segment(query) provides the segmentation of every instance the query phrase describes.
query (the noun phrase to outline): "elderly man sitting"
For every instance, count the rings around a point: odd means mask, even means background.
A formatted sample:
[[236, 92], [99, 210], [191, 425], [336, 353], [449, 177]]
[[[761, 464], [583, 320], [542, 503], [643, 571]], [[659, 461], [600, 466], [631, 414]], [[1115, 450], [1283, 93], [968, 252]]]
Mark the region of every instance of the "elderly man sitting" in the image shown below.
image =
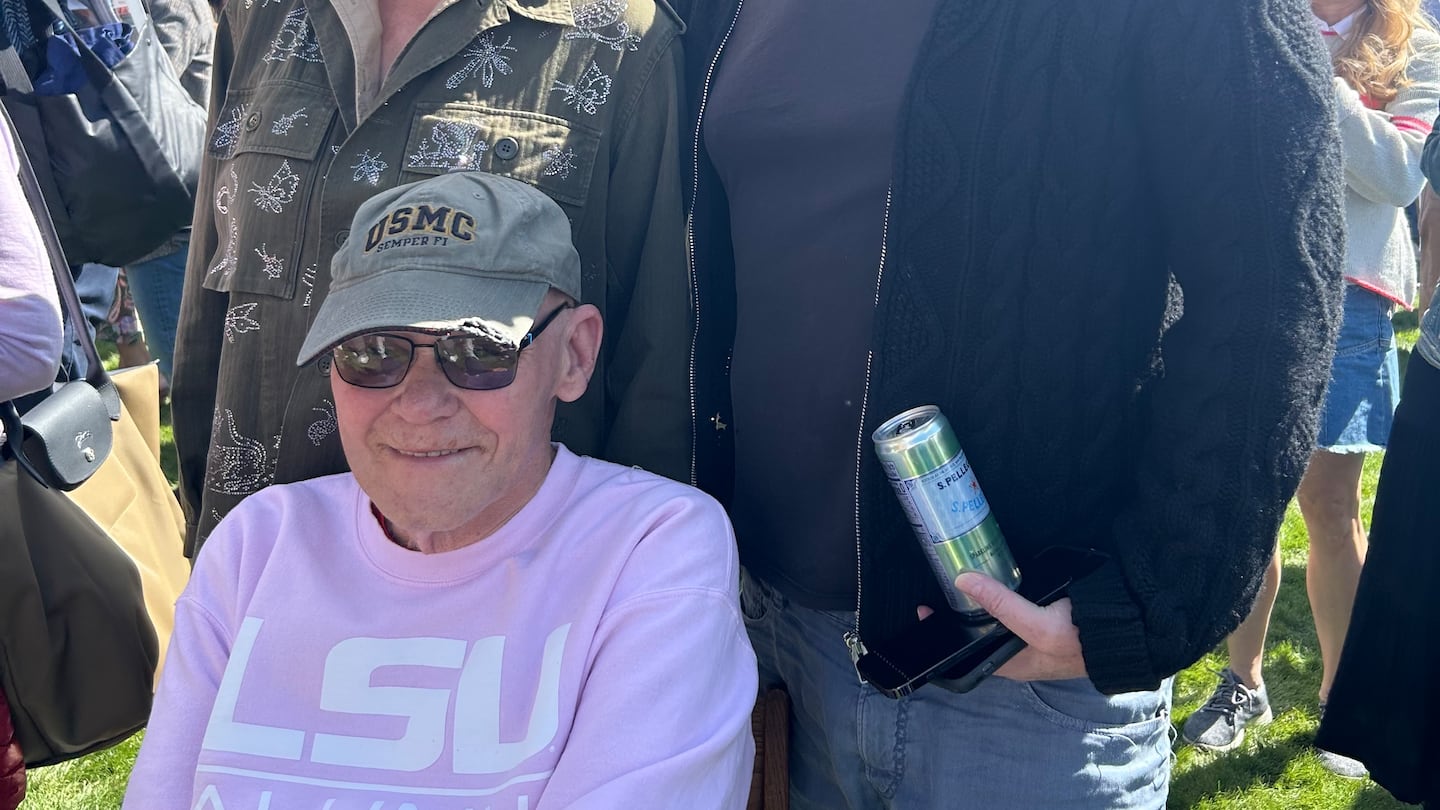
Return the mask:
[[601, 340], [601, 317], [594, 307], [575, 303], [582, 279], [566, 216], [549, 198], [522, 183], [481, 173], [459, 173], [389, 190], [358, 209], [349, 241], [334, 259], [331, 292], [320, 308], [298, 359], [330, 368], [335, 420], [352, 473], [264, 489], [233, 510], [213, 533], [177, 606], [176, 627], [149, 728], [124, 803], [135, 810], [537, 810], [541, 808], [744, 807], [752, 765], [749, 718], [758, 679], [737, 602], [738, 568], [724, 510], [701, 492], [645, 472], [575, 455], [549, 439], [556, 400], [574, 401], [587, 387]]

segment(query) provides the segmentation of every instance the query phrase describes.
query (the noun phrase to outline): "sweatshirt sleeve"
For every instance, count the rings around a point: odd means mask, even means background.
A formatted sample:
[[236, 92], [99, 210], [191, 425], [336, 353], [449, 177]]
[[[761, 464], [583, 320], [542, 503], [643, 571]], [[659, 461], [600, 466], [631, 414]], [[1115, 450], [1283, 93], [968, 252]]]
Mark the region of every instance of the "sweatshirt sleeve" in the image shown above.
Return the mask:
[[0, 127], [0, 222], [8, 223], [0, 237], [0, 402], [45, 388], [55, 380], [62, 349], [62, 324], [57, 289], [46, 251], [18, 177], [18, 159], [11, 133]]
[[757, 690], [756, 662], [738, 609], [738, 570], [731, 531], [720, 507], [709, 500], [703, 514], [685, 511], [662, 522], [645, 538], [616, 590], [631, 593], [608, 609], [598, 630], [570, 737], [536, 810], [567, 808], [685, 807], [698, 810], [745, 807], [755, 750], [749, 721]]
[[1342, 179], [1330, 70], [1305, 4], [1294, 0], [1225, 0], [1217, 5], [1172, 0], [1138, 4], [1130, 40], [1138, 44], [1137, 115], [1148, 146], [1139, 156], [1153, 180], [1157, 223], [1167, 232], [1166, 261], [1183, 296], [1183, 313], [1162, 339], [1163, 373], [1142, 399], [1148, 431], [1136, 438], [1136, 468], [1129, 495], [1112, 527], [1114, 556], [1101, 570], [1072, 587], [1072, 611], [1091, 681], [1107, 694], [1154, 687], [1164, 678], [1190, 665], [1231, 633], [1251, 607], [1284, 512], [1310, 456], [1339, 321], [1343, 242]]
[[[204, 736], [234, 641], [216, 614], [223, 594], [232, 591], [223, 572], [235, 570], [234, 562], [222, 551], [230, 544], [218, 541], [199, 559], [191, 581], [175, 606], [175, 623], [147, 729], [127, 787], [123, 810], [187, 810], [192, 807], [196, 772]], [[226, 528], [223, 524], [215, 530], [216, 540]]]
[[1383, 109], [1371, 109], [1357, 91], [1342, 79], [1333, 76], [1345, 177], [1350, 188], [1371, 201], [1402, 207], [1414, 202], [1426, 181], [1421, 170], [1421, 152], [1440, 105], [1440, 41], [1427, 31], [1416, 31], [1417, 45], [1405, 71], [1409, 82]]

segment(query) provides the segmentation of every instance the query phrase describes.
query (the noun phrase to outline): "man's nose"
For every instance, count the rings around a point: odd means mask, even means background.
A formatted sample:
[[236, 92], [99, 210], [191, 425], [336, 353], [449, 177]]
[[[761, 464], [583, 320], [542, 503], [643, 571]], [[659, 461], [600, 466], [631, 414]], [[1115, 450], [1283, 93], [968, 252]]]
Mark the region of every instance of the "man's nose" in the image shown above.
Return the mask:
[[396, 406], [409, 421], [423, 421], [448, 415], [458, 403], [458, 390], [444, 375], [433, 347], [417, 347], [408, 372], [401, 384], [396, 401]]

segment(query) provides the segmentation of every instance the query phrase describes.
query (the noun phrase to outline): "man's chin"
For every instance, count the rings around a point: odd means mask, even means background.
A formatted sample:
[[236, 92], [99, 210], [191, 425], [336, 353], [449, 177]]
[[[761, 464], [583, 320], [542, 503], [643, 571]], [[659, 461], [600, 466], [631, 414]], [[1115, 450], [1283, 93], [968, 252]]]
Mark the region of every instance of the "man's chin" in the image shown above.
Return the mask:
[[414, 509], [413, 505], [407, 507], [398, 505], [394, 511], [388, 511], [377, 502], [381, 512], [385, 517], [393, 534], [409, 537], [452, 532], [458, 529], [464, 521], [449, 520], [433, 511], [423, 512]]

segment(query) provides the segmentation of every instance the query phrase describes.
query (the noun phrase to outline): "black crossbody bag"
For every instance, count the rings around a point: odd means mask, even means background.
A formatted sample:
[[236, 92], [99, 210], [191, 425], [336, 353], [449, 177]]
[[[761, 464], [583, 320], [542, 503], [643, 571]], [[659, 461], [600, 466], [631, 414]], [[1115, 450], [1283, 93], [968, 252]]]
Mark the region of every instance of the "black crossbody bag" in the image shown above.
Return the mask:
[[[87, 378], [64, 382], [22, 417], [10, 401], [0, 403], [6, 436], [0, 467], [0, 683], [9, 702], [15, 734], [28, 766], [52, 764], [109, 746], [135, 733], [148, 719], [159, 652], [155, 630], [147, 612], [140, 573], [129, 555], [66, 494], [94, 475], [111, 456], [113, 427], [121, 417], [121, 400], [90, 339], [64, 256], [48, 219], [37, 182], [17, 138], [22, 183], [46, 244], [67, 319], [74, 325], [90, 365]], [[0, 124], [10, 128], [10, 119], [0, 109]], [[24, 328], [17, 324], [3, 324], [0, 328]]]

